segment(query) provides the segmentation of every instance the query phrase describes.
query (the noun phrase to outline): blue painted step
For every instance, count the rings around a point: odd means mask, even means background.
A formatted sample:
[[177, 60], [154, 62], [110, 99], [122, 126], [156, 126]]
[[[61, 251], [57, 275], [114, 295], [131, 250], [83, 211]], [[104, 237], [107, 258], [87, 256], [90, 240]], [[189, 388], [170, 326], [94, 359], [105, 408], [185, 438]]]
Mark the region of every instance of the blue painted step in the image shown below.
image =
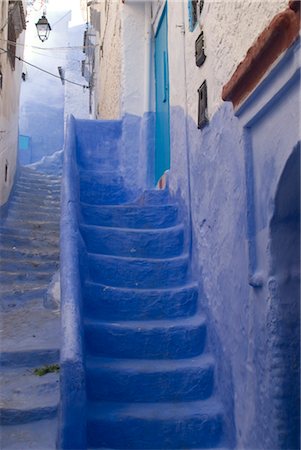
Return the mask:
[[134, 402], [168, 402], [202, 400], [207, 399], [213, 393], [214, 371], [213, 358], [207, 355], [203, 355], [192, 359], [170, 360], [152, 360], [118, 359], [94, 357], [88, 357], [86, 362], [87, 374], [87, 391], [88, 397], [94, 400], [108, 402], [108, 401], [125, 403]]
[[205, 318], [198, 314], [192, 317], [179, 319], [167, 320], [130, 321], [116, 322], [103, 322], [93, 319], [84, 319], [86, 345], [87, 351], [90, 354], [119, 358], [160, 359], [177, 359], [193, 357], [199, 355], [204, 349], [206, 338], [206, 327]]
[[116, 205], [112, 206], [108, 205], [100, 206], [92, 206], [81, 203], [81, 209], [82, 217], [86, 224], [128, 228], [163, 228], [172, 226], [177, 223], [178, 211], [177, 206], [172, 204], [149, 206], [127, 205]]
[[223, 429], [222, 408], [215, 400], [206, 400], [193, 402], [151, 403], [132, 404], [122, 403], [100, 403], [94, 402], [89, 405], [87, 429], [88, 439], [90, 448], [105, 447], [129, 449], [186, 449], [198, 447], [208, 448], [217, 446], [221, 440]]
[[195, 314], [197, 308], [198, 292], [198, 287], [194, 284], [189, 284], [174, 288], [164, 289], [146, 289], [118, 288], [91, 282], [86, 282], [84, 293], [84, 303], [85, 313], [87, 317], [92, 317], [96, 319], [102, 319], [114, 321], [123, 320], [167, 319], [182, 317], [184, 318]]
[[156, 205], [161, 204], [168, 203], [169, 199], [169, 191], [166, 189], [162, 190], [158, 189], [150, 189], [152, 190], [148, 190], [144, 191], [143, 195], [137, 200], [137, 204], [142, 205], [140, 206], [147, 205]]
[[161, 287], [170, 287], [179, 286], [186, 283], [189, 261], [187, 255], [166, 259], [154, 259], [121, 257], [93, 254], [89, 254], [88, 265], [91, 280], [96, 282], [118, 287], [150, 288]]
[[[83, 300], [82, 318], [84, 342], [84, 360], [86, 387], [87, 428], [83, 427], [78, 431], [79, 440], [87, 431], [87, 448], [92, 449], [187, 449], [215, 448], [223, 444], [223, 410], [215, 396], [215, 365], [213, 357], [207, 353], [207, 322], [198, 305], [198, 284], [191, 281], [190, 257], [186, 252], [183, 223], [179, 221], [178, 206], [172, 202], [167, 189], [127, 192], [121, 156], [124, 141], [122, 121], [75, 121], [76, 132], [70, 141], [75, 143], [76, 149], [67, 148], [69, 155], [75, 150], [79, 181], [79, 216], [73, 215], [84, 244], [81, 289], [80, 296]], [[74, 436], [81, 423], [79, 405], [74, 428], [69, 431], [70, 445], [75, 443]], [[64, 440], [68, 432], [63, 428]], [[71, 187], [74, 180], [68, 180]]]
[[96, 253], [119, 256], [126, 256], [140, 258], [145, 258], [149, 257], [156, 258], [166, 258], [178, 256], [183, 252], [184, 233], [183, 224], [168, 228], [155, 230], [151, 229], [131, 229], [95, 226], [91, 225], [81, 225], [81, 231], [89, 253]]

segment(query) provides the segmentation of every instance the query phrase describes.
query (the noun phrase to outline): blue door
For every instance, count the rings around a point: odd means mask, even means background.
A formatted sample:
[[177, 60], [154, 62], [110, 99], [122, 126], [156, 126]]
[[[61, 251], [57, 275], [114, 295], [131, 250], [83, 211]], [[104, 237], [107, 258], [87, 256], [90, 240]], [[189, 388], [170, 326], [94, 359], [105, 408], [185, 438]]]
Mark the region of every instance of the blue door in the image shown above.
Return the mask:
[[155, 72], [156, 94], [156, 130], [155, 153], [155, 184], [156, 184], [165, 171], [170, 168], [170, 140], [169, 125], [170, 121], [169, 116], [169, 81], [168, 58], [167, 13], [167, 6], [165, 6], [155, 37]]

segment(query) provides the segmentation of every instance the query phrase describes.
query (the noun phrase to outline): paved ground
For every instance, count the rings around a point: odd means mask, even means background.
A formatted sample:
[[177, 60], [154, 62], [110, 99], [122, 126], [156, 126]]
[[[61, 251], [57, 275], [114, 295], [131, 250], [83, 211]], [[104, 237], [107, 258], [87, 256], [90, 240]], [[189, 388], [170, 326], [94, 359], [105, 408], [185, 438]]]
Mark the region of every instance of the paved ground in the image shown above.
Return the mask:
[[1, 352], [0, 356], [1, 366], [1, 385], [0, 400], [1, 422], [0, 446], [1, 450], [48, 450], [55, 449], [57, 411], [59, 395], [59, 374], [58, 370], [60, 341], [59, 284], [58, 274], [59, 256], [60, 179], [56, 176], [44, 174], [28, 168], [22, 168], [10, 205], [7, 218], [1, 221], [0, 234], [0, 299], [1, 317], [0, 330]]

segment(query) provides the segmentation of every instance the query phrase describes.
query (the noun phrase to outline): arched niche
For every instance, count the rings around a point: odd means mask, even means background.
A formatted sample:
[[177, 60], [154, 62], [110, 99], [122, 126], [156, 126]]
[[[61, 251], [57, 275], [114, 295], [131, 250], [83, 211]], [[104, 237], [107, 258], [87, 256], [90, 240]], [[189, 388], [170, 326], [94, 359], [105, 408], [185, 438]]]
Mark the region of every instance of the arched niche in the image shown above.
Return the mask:
[[271, 260], [269, 286], [271, 303], [270, 318], [270, 334], [269, 338], [271, 359], [270, 364], [270, 373], [269, 382], [270, 386], [273, 429], [275, 433], [275, 443], [279, 449], [285, 449], [289, 450], [300, 449], [300, 141], [294, 149], [286, 164], [280, 179], [276, 193], [274, 213], [270, 225], [270, 244]]

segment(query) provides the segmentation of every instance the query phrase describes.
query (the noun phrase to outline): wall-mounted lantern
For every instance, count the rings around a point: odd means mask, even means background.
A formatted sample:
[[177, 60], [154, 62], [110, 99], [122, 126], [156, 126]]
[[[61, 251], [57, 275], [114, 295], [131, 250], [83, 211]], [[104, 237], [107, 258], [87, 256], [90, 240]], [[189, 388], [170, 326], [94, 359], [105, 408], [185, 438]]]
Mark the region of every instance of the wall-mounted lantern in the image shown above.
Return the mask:
[[44, 12], [41, 18], [40, 18], [36, 24], [36, 26], [38, 34], [39, 39], [43, 42], [47, 40], [49, 36], [50, 30], [51, 32], [51, 27], [46, 17], [45, 13]]

